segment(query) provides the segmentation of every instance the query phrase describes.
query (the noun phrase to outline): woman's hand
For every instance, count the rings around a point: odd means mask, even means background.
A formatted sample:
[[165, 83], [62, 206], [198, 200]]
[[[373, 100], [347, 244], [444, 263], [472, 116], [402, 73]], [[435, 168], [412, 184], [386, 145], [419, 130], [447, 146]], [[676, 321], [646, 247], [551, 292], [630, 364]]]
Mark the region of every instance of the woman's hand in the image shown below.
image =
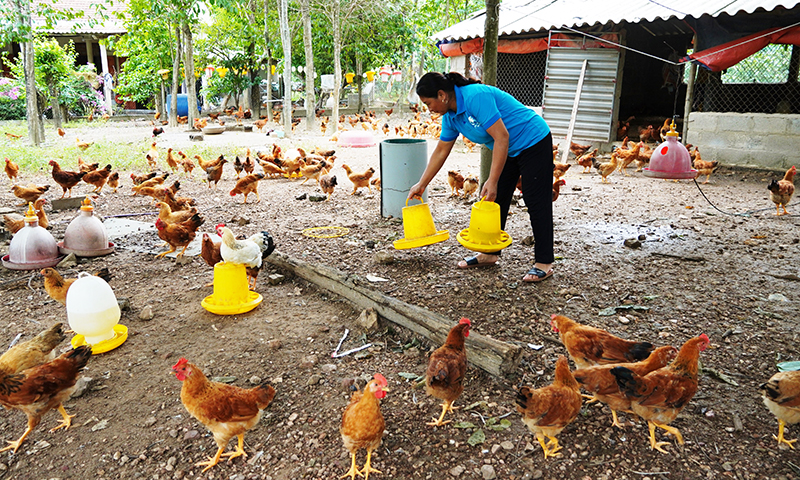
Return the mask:
[[426, 186], [424, 186], [419, 182], [411, 187], [408, 195], [407, 200], [410, 200], [416, 198], [422, 200], [422, 194], [424, 193]]
[[491, 202], [495, 201], [497, 194], [497, 181], [487, 180], [484, 184], [479, 197], [483, 200]]

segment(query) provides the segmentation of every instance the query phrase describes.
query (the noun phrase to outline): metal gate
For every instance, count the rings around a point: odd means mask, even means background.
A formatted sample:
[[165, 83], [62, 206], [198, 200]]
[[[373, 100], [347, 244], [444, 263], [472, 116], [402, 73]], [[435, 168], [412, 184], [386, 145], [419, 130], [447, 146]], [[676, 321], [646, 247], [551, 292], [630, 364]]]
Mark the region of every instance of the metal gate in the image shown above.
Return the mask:
[[580, 45], [573, 47], [551, 47], [548, 51], [543, 99], [543, 117], [551, 129], [554, 138], [564, 138], [567, 134], [579, 79], [584, 59], [588, 61], [572, 136], [573, 140], [609, 142], [613, 140], [613, 114], [615, 110], [617, 83], [620, 56], [619, 51], [611, 48], [574, 48]]

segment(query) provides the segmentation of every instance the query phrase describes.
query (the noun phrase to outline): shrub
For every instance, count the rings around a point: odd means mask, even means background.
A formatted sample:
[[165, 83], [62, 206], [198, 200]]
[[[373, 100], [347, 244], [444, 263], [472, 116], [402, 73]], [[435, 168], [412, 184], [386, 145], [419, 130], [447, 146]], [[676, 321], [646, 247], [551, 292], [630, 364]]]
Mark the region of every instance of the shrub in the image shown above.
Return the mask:
[[17, 81], [7, 78], [0, 78], [0, 120], [13, 120], [24, 119], [26, 114], [26, 109], [24, 89]]

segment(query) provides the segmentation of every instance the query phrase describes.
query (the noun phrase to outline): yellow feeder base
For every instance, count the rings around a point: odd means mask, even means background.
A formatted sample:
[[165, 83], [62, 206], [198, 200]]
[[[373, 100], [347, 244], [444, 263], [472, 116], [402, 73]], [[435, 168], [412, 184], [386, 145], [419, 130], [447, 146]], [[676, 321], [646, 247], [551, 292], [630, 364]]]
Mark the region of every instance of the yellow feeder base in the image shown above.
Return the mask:
[[394, 248], [398, 250], [417, 248], [430, 245], [444, 241], [450, 238], [449, 230], [437, 231], [434, 235], [419, 238], [407, 239], [401, 239], [394, 242], [393, 243]]
[[245, 266], [241, 264], [221, 262], [214, 266], [214, 291], [211, 295], [202, 300], [201, 305], [209, 312], [220, 315], [231, 315], [244, 313], [252, 310], [262, 302], [263, 298], [260, 294], [250, 291]]
[[296, 172], [291, 173], [293, 174], [284, 174], [282, 175], [286, 178], [299, 178], [303, 176], [302, 173]]
[[490, 244], [470, 242], [469, 229], [468, 227], [457, 234], [457, 240], [465, 247], [470, 250], [482, 253], [492, 253], [503, 249], [512, 244], [512, 238], [504, 231], [500, 231], [498, 242]]
[[209, 312], [219, 315], [232, 315], [245, 313], [250, 311], [257, 307], [263, 300], [263, 296], [256, 292], [250, 291], [247, 299], [245, 302], [232, 304], [224, 302], [220, 302], [213, 294], [205, 298], [201, 301], [201, 305]]
[[[114, 336], [110, 339], [99, 342], [96, 344], [92, 345], [92, 354], [98, 354], [105, 353], [118, 347], [126, 341], [128, 337], [128, 331], [127, 327], [121, 324], [117, 324], [113, 326]], [[74, 348], [87, 344], [83, 335], [77, 334], [72, 338], [71, 343]]]

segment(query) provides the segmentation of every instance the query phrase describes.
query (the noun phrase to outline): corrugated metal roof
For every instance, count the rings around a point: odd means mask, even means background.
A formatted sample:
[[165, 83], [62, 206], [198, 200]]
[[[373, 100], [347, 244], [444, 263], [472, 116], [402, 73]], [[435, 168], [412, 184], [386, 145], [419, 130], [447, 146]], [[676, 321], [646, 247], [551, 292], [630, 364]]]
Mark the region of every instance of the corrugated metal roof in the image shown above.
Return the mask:
[[[635, 23], [674, 18], [681, 19], [688, 17], [698, 18], [704, 15], [716, 17], [722, 14], [734, 15], [740, 12], [752, 13], [759, 8], [769, 12], [780, 6], [790, 9], [800, 4], [798, 0], [645, 0], [609, 1], [587, 0], [504, 0], [500, 5], [499, 32], [500, 36], [542, 31], [567, 27], [577, 28], [612, 23], [616, 24], [624, 22]], [[470, 18], [430, 36], [435, 41], [458, 41], [482, 37], [484, 33], [485, 9], [473, 14]]]
[[[33, 15], [32, 20], [34, 27], [42, 28], [44, 32], [51, 34], [64, 35], [98, 34], [103, 35], [123, 34], [127, 32], [123, 20], [117, 18], [117, 14], [124, 14], [127, 9], [127, 0], [59, 0], [52, 5], [53, 9], [65, 11], [69, 9], [75, 12], [83, 12], [83, 18], [68, 20], [61, 19], [56, 21], [52, 28], [44, 28], [46, 24], [45, 19], [35, 14]], [[99, 7], [109, 18], [104, 20], [96, 14]]]

